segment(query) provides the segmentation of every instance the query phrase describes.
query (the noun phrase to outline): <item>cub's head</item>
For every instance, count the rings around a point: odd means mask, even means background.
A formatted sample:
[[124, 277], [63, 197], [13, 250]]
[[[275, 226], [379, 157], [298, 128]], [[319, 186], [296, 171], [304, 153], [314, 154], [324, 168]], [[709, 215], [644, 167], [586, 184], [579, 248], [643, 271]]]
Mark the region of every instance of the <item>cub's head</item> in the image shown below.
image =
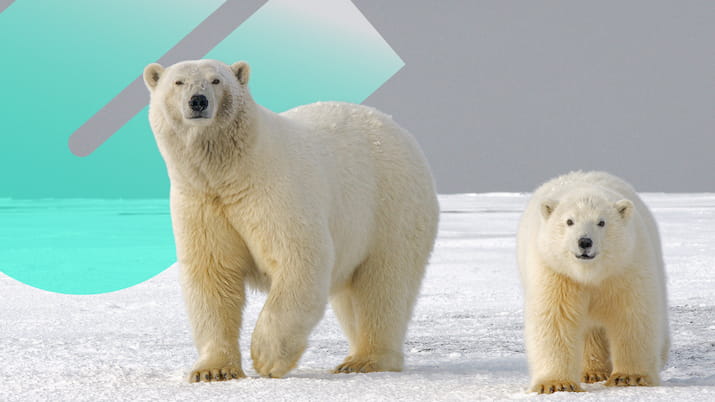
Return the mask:
[[630, 200], [624, 199], [614, 203], [596, 195], [582, 195], [577, 197], [544, 201], [540, 206], [542, 223], [538, 239], [538, 249], [544, 262], [556, 271], [569, 276], [579, 282], [595, 284], [613, 274], [627, 263], [633, 254], [635, 241], [632, 231], [631, 221], [634, 205]]
[[156, 63], [149, 64], [144, 70], [143, 76], [145, 83], [151, 94], [151, 107], [153, 113], [160, 113], [165, 121], [176, 127], [221, 127], [235, 120], [250, 97], [247, 86], [250, 72], [248, 64], [244, 62], [237, 62], [230, 66], [215, 60], [183, 61], [166, 68]]

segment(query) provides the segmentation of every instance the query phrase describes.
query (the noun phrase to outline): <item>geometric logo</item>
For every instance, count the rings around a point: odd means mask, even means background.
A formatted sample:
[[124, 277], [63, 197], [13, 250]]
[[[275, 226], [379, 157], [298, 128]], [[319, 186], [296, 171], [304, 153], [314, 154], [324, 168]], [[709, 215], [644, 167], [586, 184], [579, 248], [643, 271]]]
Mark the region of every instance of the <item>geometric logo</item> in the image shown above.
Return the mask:
[[166, 66], [182, 59], [213, 58], [229, 63], [245, 59], [251, 66], [251, 91], [257, 102], [277, 113], [310, 102], [333, 100], [360, 103], [405, 65], [350, 0], [269, 0], [256, 11], [262, 1], [222, 0], [105, 0], [44, 0], [39, 8], [35, 1], [0, 1], [0, 55], [0, 85], [6, 98], [0, 123], [0, 272], [29, 285], [58, 293], [89, 294], [109, 292], [135, 285], [161, 272], [175, 261], [168, 206], [168, 178], [150, 130], [147, 115], [148, 94], [139, 78], [145, 65], [158, 60]]

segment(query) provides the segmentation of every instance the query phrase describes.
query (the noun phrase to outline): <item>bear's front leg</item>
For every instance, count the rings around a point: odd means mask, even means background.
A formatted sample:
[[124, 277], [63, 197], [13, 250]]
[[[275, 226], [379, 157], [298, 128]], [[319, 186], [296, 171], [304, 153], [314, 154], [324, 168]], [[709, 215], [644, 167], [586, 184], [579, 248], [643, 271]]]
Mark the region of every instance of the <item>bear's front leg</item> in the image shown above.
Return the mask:
[[609, 307], [603, 309], [602, 315], [611, 351], [613, 370], [605, 385], [610, 386], [651, 386], [659, 384], [659, 372], [662, 340], [661, 335], [664, 331], [657, 324], [658, 314], [654, 303], [640, 300], [644, 295], [629, 289], [623, 289], [613, 293], [610, 299], [604, 300], [603, 304], [607, 303]]
[[530, 391], [540, 393], [552, 393], [561, 391], [578, 392], [582, 391], [579, 382], [584, 339], [583, 317], [588, 307], [580, 290], [580, 286], [565, 276], [549, 272], [536, 280], [540, 283], [531, 284], [527, 296], [525, 331], [528, 358], [532, 380]]
[[189, 317], [193, 330], [194, 342], [200, 355], [187, 378], [191, 382], [200, 382], [221, 381], [245, 377], [241, 364], [241, 355], [238, 343], [241, 315], [244, 302], [243, 284], [233, 280], [232, 289], [226, 289], [226, 284], [231, 283], [226, 277], [222, 278], [217, 269], [212, 267], [194, 265], [182, 266], [184, 281], [183, 290]]
[[209, 202], [201, 202], [195, 198], [183, 199], [172, 191], [172, 215], [184, 297], [196, 347], [200, 355], [189, 375], [189, 382], [219, 381], [245, 377], [241, 367], [241, 357], [238, 341], [243, 308], [245, 301], [244, 269], [252, 262], [247, 248], [238, 234]]
[[[271, 279], [271, 288], [252, 335], [251, 354], [255, 370], [262, 376], [272, 378], [281, 378], [295, 367], [306, 347], [309, 334], [322, 317], [326, 307], [332, 267], [332, 259], [327, 251], [313, 258], [302, 259], [294, 255], [292, 263], [279, 264]], [[303, 253], [311, 253], [303, 248]]]

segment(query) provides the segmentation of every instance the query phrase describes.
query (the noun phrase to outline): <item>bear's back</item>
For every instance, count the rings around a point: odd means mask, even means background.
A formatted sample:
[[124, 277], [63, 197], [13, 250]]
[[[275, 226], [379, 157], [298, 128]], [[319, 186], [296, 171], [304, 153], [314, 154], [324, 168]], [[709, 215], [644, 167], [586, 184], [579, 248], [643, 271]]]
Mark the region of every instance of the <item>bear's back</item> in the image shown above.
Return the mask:
[[588, 192], [599, 192], [604, 196], [615, 201], [622, 198], [626, 198], [635, 202], [639, 198], [633, 187], [622, 179], [606, 172], [596, 171], [587, 172], [579, 171], [574, 171], [555, 178], [548, 181], [535, 190], [532, 200], [540, 200], [539, 202], [547, 200], [560, 200], [565, 196], [579, 191]]
[[[300, 127], [297, 134], [304, 145], [313, 148], [313, 156], [322, 154], [328, 170], [334, 168], [354, 174], [362, 170], [372, 171], [375, 176], [383, 185], [416, 187], [424, 190], [425, 194], [431, 197], [434, 192], [434, 185], [427, 161], [416, 140], [411, 134], [397, 124], [391, 117], [369, 106], [342, 102], [319, 102], [301, 106], [279, 114]], [[415, 195], [416, 188], [404, 189]]]

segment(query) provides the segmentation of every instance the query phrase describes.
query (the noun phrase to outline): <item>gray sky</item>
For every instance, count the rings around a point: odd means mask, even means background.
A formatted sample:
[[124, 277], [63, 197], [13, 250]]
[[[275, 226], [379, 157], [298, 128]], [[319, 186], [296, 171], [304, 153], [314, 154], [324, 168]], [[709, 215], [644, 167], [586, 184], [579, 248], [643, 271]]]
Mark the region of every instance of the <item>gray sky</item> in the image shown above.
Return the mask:
[[578, 169], [600, 169], [622, 176], [642, 191], [691, 192], [715, 192], [715, 1], [497, 1], [353, 0], [358, 7], [407, 64], [402, 70], [364, 102], [390, 114], [417, 137], [429, 159], [441, 193], [508, 191], [529, 191], [555, 175]]

